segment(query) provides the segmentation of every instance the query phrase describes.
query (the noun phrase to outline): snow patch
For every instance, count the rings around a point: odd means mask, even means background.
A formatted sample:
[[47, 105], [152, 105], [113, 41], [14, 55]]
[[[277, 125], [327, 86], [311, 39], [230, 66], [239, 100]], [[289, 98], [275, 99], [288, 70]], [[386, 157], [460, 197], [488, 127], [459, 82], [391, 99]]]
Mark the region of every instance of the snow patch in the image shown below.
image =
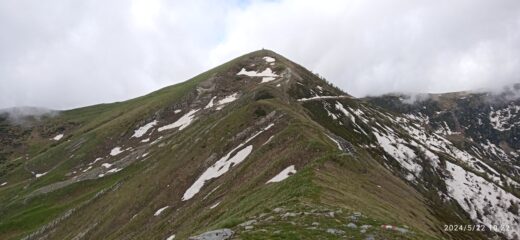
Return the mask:
[[412, 149], [405, 145], [406, 141], [392, 134], [384, 135], [374, 131], [373, 133], [376, 137], [379, 144], [383, 149], [387, 153], [400, 163], [401, 166], [409, 171], [416, 176], [408, 175], [407, 179], [412, 180], [422, 172], [422, 167], [416, 162], [413, 160], [416, 158], [416, 154]]
[[365, 113], [360, 109], [356, 109], [348, 108], [348, 110], [354, 114], [359, 118], [360, 118], [363, 123], [368, 124], [369, 122], [369, 120], [364, 117], [366, 116]]
[[4, 183], [0, 184], [0, 186], [4, 186], [7, 185], [8, 182], [2, 182]]
[[235, 101], [237, 99], [237, 95], [239, 94], [235, 93], [234, 94], [227, 96], [223, 99], [221, 100], [219, 100], [218, 104], [220, 105], [229, 103]]
[[121, 147], [115, 147], [111, 150], [110, 154], [111, 156], [115, 156], [125, 151], [126, 150], [122, 150]]
[[[206, 181], [219, 177], [229, 171], [232, 167], [236, 166], [246, 159], [253, 150], [253, 146], [249, 145], [243, 148], [241, 148], [254, 138], [263, 132], [275, 125], [271, 123], [266, 127], [230, 151], [224, 156], [207, 169], [186, 191], [182, 198], [182, 202], [190, 199], [194, 196], [201, 190], [204, 185]], [[232, 156], [233, 152], [235, 154]]]
[[206, 109], [210, 108], [214, 106], [214, 99], [217, 97], [215, 96], [213, 97], [212, 97], [210, 101], [204, 108], [205, 109]]
[[39, 178], [47, 174], [49, 172], [45, 172], [43, 173], [36, 173], [35, 176], [37, 178]]
[[498, 110], [495, 111], [492, 107], [490, 114], [489, 112], [489, 117], [491, 124], [493, 128], [499, 131], [505, 131], [509, 130], [513, 127], [519, 125], [520, 125], [520, 122], [511, 122], [511, 120], [517, 118], [517, 115], [520, 114], [520, 106], [512, 105], [510, 105], [506, 107], [506, 108]]
[[107, 163], [103, 163], [102, 166], [108, 169], [112, 167], [112, 164]]
[[493, 226], [507, 226], [508, 228], [498, 230], [507, 236], [512, 239], [514, 235], [520, 236], [520, 228], [515, 227], [520, 220], [520, 216], [514, 214], [508, 210], [512, 203], [520, 204], [520, 199], [492, 183], [479, 176], [467, 171], [461, 167], [446, 161], [446, 168], [451, 174], [452, 178], [446, 180], [449, 195], [455, 199], [459, 204], [470, 216], [474, 220], [488, 226], [493, 230]]
[[143, 126], [142, 126], [134, 131], [134, 133], [131, 137], [139, 138], [141, 137], [148, 132], [148, 130], [154, 127], [158, 122], [155, 120], [153, 121], [148, 123]]
[[173, 235], [169, 236], [166, 240], [174, 240], [176, 236], [174, 233]]
[[266, 83], [272, 81], [276, 79], [275, 77], [263, 77], [262, 81], [260, 82], [262, 83]]
[[316, 96], [308, 98], [303, 98], [296, 100], [302, 102], [314, 100], [329, 99], [336, 99], [351, 98], [350, 96], [346, 95], [340, 95], [336, 96]]
[[278, 75], [273, 72], [270, 68], [267, 68], [263, 71], [262, 72], [250, 71], [245, 70], [245, 68], [240, 69], [242, 70], [236, 75], [245, 75], [251, 77], [262, 77], [262, 81], [260, 82], [264, 83], [269, 82], [275, 80]]
[[99, 161], [103, 159], [104, 158], [99, 157], [97, 158], [92, 162], [88, 164], [91, 165], [92, 165]]
[[116, 173], [122, 170], [121, 168], [113, 168], [115, 169], [111, 169], [105, 173]]
[[[233, 157], [230, 157], [232, 153], [236, 150], [236, 148], [231, 151], [206, 170], [195, 182], [191, 187], [187, 189], [182, 199], [184, 201], [191, 199], [195, 194], [197, 194], [204, 185], [206, 181], [214, 178], [218, 178], [229, 170], [233, 166], [235, 166], [242, 162], [252, 151], [253, 147], [252, 145], [249, 145], [244, 148], [236, 153]], [[241, 145], [238, 146], [241, 147]]]
[[158, 216], [165, 210], [171, 206], [166, 206], [164, 207], [163, 207], [157, 210], [154, 214], [154, 216]]
[[274, 135], [270, 136], [272, 137], [269, 137], [267, 141], [263, 144], [261, 145], [265, 145], [269, 143], [274, 137]]
[[365, 132], [364, 129], [359, 126], [356, 122], [356, 120], [353, 114], [352, 114], [346, 109], [344, 107], [340, 102], [336, 102], [335, 107], [339, 110], [347, 117], [348, 117], [355, 127], [359, 130], [364, 134], [368, 136], [368, 133]]
[[158, 129], [159, 132], [176, 128], [180, 128], [178, 129], [181, 130], [189, 126], [194, 119], [194, 114], [200, 110], [201, 109], [194, 109], [196, 110], [192, 110], [184, 115], [175, 122], [174, 123], [163, 126]]
[[[424, 130], [420, 130], [419, 126], [415, 124], [402, 124], [402, 127], [416, 140], [420, 142], [427, 148], [437, 152], [442, 152], [449, 155], [458, 160], [465, 163], [470, 167], [476, 171], [490, 173], [494, 175], [493, 178], [500, 182], [499, 173], [491, 167], [481, 160], [465, 151], [461, 150], [454, 146], [451, 142], [437, 134], [428, 135]], [[436, 155], [425, 149], [427, 156], [431, 156]], [[437, 164], [438, 157], [432, 160], [436, 160], [435, 164]], [[482, 169], [481, 166], [487, 167], [486, 169]], [[417, 144], [411, 144], [415, 146]]]
[[62, 139], [64, 135], [65, 134], [60, 134], [56, 135], [56, 136], [51, 139], [57, 141], [58, 141]]
[[333, 120], [337, 120], [338, 118], [338, 116], [337, 116], [328, 109], [327, 105], [324, 105], [324, 108], [327, 112], [328, 116], [330, 116]]
[[280, 182], [284, 180], [290, 176], [296, 173], [296, 170], [294, 165], [291, 165], [283, 170], [273, 178], [266, 182], [266, 184], [271, 183]]
[[211, 208], [209, 209], [213, 209], [217, 207], [220, 203], [221, 202], [218, 202], [216, 203], [209, 207]]
[[403, 115], [412, 120], [417, 121], [423, 124], [429, 124], [429, 118], [428, 116], [423, 114], [419, 112], [417, 115], [411, 114], [405, 114]]
[[274, 58], [267, 56], [262, 58], [268, 63], [270, 63], [275, 62], [275, 58]]
[[238, 99], [238, 93], [235, 93], [225, 97], [217, 102], [217, 106], [216, 110], [221, 110], [224, 106], [225, 105], [229, 103], [233, 102]]
[[487, 142], [485, 143], [481, 143], [481, 146], [490, 154], [494, 155], [498, 157], [502, 160], [510, 160], [506, 152], [499, 147], [487, 140]]

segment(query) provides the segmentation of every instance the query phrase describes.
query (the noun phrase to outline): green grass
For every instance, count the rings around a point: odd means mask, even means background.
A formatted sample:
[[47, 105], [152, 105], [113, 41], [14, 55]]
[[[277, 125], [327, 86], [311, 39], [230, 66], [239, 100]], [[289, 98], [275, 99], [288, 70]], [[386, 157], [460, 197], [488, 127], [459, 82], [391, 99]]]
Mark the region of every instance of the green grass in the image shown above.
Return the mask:
[[55, 192], [37, 197], [9, 206], [8, 209], [4, 209], [2, 220], [0, 222], [0, 238], [9, 238], [23, 233], [27, 233], [35, 230], [40, 226], [56, 218], [66, 211], [75, 207], [92, 197], [99, 191], [108, 185], [107, 183], [103, 184], [96, 184], [92, 182], [84, 182]]
[[[327, 207], [322, 205], [300, 204], [285, 207], [285, 211], [293, 213], [299, 213], [299, 216], [283, 218], [283, 213], [266, 212], [264, 218], [258, 218], [259, 222], [255, 224], [253, 230], [246, 230], [242, 227], [236, 228], [240, 235], [241, 239], [343, 239], [347, 238], [354, 239], [364, 239], [369, 236], [373, 236], [377, 239], [435, 239], [419, 233], [410, 228], [408, 233], [402, 233], [395, 231], [380, 228], [384, 223], [361, 214], [360, 212], [355, 212], [333, 207]], [[330, 229], [338, 230], [345, 232], [340, 234], [326, 232]], [[365, 231], [361, 231], [360, 227], [364, 225], [370, 226]], [[350, 223], [356, 224], [355, 228], [346, 226]], [[274, 217], [270, 220], [264, 220], [270, 217]]]

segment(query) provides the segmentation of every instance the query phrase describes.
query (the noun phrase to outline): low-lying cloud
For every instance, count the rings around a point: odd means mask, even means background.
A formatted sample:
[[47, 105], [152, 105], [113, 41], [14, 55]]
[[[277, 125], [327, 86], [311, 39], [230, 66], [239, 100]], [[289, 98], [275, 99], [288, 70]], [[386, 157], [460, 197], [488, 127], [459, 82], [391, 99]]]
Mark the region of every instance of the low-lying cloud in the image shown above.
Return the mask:
[[45, 108], [35, 107], [14, 107], [10, 108], [0, 109], [0, 119], [6, 119], [12, 123], [17, 124], [31, 124], [35, 120], [39, 120], [44, 117], [53, 117], [58, 115], [60, 111], [57, 111]]
[[423, 1], [329, 0], [321, 1], [287, 0], [273, 1], [241, 0], [221, 2], [205, 1], [172, 1], [158, 0], [110, 1], [90, 0], [78, 2], [37, 2], [25, 0], [9, 0], [0, 2], [0, 27], [3, 31], [0, 41], [0, 107], [28, 105], [62, 109], [98, 103], [122, 100], [138, 96], [162, 87], [183, 81], [211, 67], [248, 52], [263, 48], [274, 50], [318, 73], [355, 96], [376, 95], [391, 92], [441, 92], [488, 88], [501, 89], [503, 85], [520, 82], [520, 2], [515, 0], [493, 1], [482, 0], [438, 1]]

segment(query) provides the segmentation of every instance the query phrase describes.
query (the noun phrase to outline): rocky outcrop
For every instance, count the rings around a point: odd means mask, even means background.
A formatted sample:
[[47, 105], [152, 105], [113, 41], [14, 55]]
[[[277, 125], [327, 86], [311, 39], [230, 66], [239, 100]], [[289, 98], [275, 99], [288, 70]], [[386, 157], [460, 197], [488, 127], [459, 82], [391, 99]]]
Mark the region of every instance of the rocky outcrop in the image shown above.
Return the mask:
[[219, 229], [217, 230], [210, 231], [199, 235], [191, 237], [189, 237], [189, 240], [222, 240], [231, 239], [235, 232], [230, 229]]

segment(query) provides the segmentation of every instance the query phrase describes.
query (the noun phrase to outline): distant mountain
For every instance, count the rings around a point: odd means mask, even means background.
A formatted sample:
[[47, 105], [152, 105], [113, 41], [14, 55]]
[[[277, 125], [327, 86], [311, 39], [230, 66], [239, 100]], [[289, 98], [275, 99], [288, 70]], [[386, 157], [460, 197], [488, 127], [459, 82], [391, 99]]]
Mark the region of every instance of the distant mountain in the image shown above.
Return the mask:
[[356, 99], [299, 65], [271, 51], [261, 50], [240, 57], [186, 81], [129, 101], [99, 105], [65, 111], [21, 125], [0, 117], [0, 239], [336, 239], [518, 239], [520, 234], [520, 162], [519, 154], [520, 102], [509, 96], [492, 99], [490, 93], [429, 95], [420, 101], [407, 103], [404, 96], [396, 95]]

